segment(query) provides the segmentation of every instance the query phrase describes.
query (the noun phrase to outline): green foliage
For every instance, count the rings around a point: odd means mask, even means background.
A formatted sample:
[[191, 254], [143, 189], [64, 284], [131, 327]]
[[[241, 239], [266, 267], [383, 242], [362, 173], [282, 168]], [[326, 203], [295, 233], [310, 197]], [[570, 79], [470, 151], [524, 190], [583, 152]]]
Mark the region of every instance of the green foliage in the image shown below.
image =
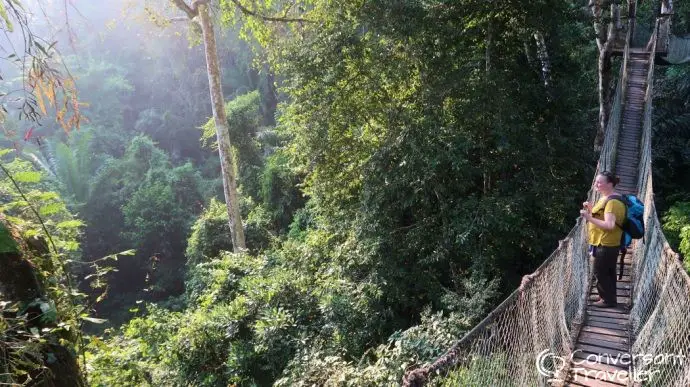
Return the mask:
[[653, 148], [654, 182], [655, 196], [658, 208], [662, 211], [668, 208], [673, 202], [690, 200], [690, 153], [690, 84], [689, 80], [690, 65], [685, 65], [662, 67], [657, 76], [658, 80], [655, 84], [655, 93], [652, 144]]
[[219, 386], [248, 381], [239, 375], [234, 375], [233, 368], [238, 366], [242, 368], [252, 355], [250, 348], [245, 348], [241, 343], [232, 343], [235, 337], [242, 334], [241, 329], [248, 312], [248, 305], [241, 299], [237, 299], [229, 304], [217, 304], [208, 309], [201, 309], [194, 313], [187, 315], [188, 321], [177, 333], [173, 340], [173, 351], [174, 363], [183, 381], [198, 385]]
[[186, 251], [186, 256], [188, 260], [188, 264], [192, 267], [200, 263], [206, 262], [215, 257], [222, 251], [232, 251], [232, 243], [229, 237], [230, 233], [228, 221], [227, 206], [214, 198], [212, 198], [208, 206], [195, 222], [191, 229], [192, 232], [189, 238]]
[[54, 161], [56, 172], [56, 176], [63, 195], [69, 199], [74, 207], [78, 209], [89, 200], [90, 188], [90, 180], [94, 167], [94, 162], [91, 151], [91, 141], [93, 136], [92, 132], [87, 130], [72, 134], [67, 143], [59, 142], [55, 148], [55, 154]]
[[263, 266], [264, 262], [249, 255], [235, 254], [226, 251], [217, 254], [207, 262], [197, 263], [190, 267], [188, 279], [186, 283], [187, 297], [188, 304], [205, 308], [210, 307], [214, 304], [235, 298], [238, 287], [238, 282], [245, 276], [259, 274]]
[[152, 141], [144, 137], [136, 137], [128, 148], [121, 163], [121, 174], [124, 184], [121, 189], [121, 193], [126, 199], [122, 204], [122, 213], [124, 222], [123, 237], [137, 249], [140, 257], [153, 257], [162, 262], [152, 280], [155, 285], [154, 291], [166, 293], [178, 291], [182, 276], [181, 269], [183, 262], [180, 252], [184, 250], [186, 236], [191, 226], [194, 214], [198, 212], [203, 199], [200, 192], [201, 178], [189, 163], [172, 169], [166, 155], [154, 145]]
[[671, 24], [673, 33], [678, 36], [682, 36], [690, 33], [690, 5], [685, 2], [677, 2], [673, 4], [673, 13], [672, 20]]
[[[299, 343], [297, 339], [300, 332], [319, 313], [312, 292], [313, 283], [306, 277], [295, 271], [271, 267], [266, 259], [223, 252], [219, 258], [192, 268], [188, 284], [189, 308], [180, 319], [175, 319], [155, 336], [149, 336], [134, 323], [147, 327], [159, 320], [155, 312], [151, 316], [133, 320], [120, 335], [112, 337], [93, 349], [94, 378], [105, 380], [127, 380], [135, 366], [128, 362], [118, 370], [112, 363], [129, 346], [127, 340], [136, 340], [144, 348], [166, 348], [167, 358], [162, 363], [157, 352], [151, 356], [136, 353], [127, 357], [153, 364], [157, 361], [156, 374], [173, 375], [177, 384], [214, 385], [224, 386], [231, 383], [263, 385], [276, 378], [293, 355]], [[166, 382], [154, 379], [153, 385]]]
[[0, 195], [3, 199], [0, 210], [14, 225], [21, 229], [25, 237], [41, 236], [47, 238], [39, 220], [32, 209], [36, 210], [42, 218], [60, 253], [69, 254], [61, 258], [74, 258], [73, 254], [79, 250], [78, 238], [82, 224], [68, 210], [64, 202], [56, 192], [49, 191], [50, 185], [42, 174], [34, 169], [32, 164], [19, 158], [15, 158], [10, 162], [2, 162], [8, 170], [23, 192], [27, 200], [22, 197], [6, 175], [0, 171]]
[[100, 129], [115, 131], [123, 127], [124, 114], [113, 114], [114, 107], [123, 106], [135, 91], [135, 87], [127, 77], [127, 69], [115, 62], [103, 60], [102, 58], [86, 58], [69, 55], [65, 60], [67, 66], [72, 69], [78, 69], [76, 73], [76, 85], [80, 95], [80, 100], [88, 103], [89, 117], [90, 124]]
[[[260, 98], [258, 91], [254, 91], [237, 97], [226, 103], [225, 107], [229, 132], [238, 170], [238, 179], [245, 194], [255, 200], [259, 199], [259, 187], [257, 183], [260, 179], [259, 175], [263, 164], [262, 145], [259, 140], [258, 136], [261, 131]], [[205, 146], [209, 146], [213, 149], [217, 149], [216, 130], [214, 121], [211, 117], [202, 128], [201, 141]]]
[[302, 194], [298, 188], [299, 181], [298, 176], [290, 169], [288, 157], [282, 152], [278, 151], [267, 158], [263, 171], [260, 177], [261, 187], [261, 198], [267, 211], [270, 215], [272, 224], [272, 229], [282, 234], [286, 232], [292, 222], [296, 212], [305, 205], [305, 200]]
[[249, 212], [246, 217], [245, 230], [246, 241], [250, 252], [255, 253], [259, 252], [269, 247], [275, 238], [273, 231], [274, 227], [271, 213], [267, 211], [264, 205], [255, 205]]
[[[328, 266], [344, 280], [343, 293], [333, 297], [334, 325], [351, 334], [353, 325], [365, 328], [343, 340], [337, 329], [333, 340], [349, 354], [361, 353], [368, 342], [379, 342], [394, 331], [416, 323], [425, 305], [451, 310], [446, 291], [464, 294], [463, 278], [500, 278], [504, 290], [516, 286], [521, 275], [537, 266], [568, 227], [578, 192], [584, 192], [592, 165], [588, 136], [581, 128], [592, 127], [582, 107], [595, 106], [593, 72], [575, 72], [573, 68], [592, 67], [584, 58], [571, 52], [594, 52], [582, 14], [574, 4], [550, 1], [493, 4], [474, 0], [451, 5], [380, 1], [363, 4], [357, 1], [334, 3], [315, 1], [306, 6], [303, 17], [320, 23], [291, 24], [274, 30], [269, 26], [256, 27], [256, 38], [268, 47], [272, 67], [285, 79], [283, 90], [289, 98], [281, 110], [278, 130], [287, 143], [263, 176], [271, 182], [283, 161], [301, 178], [316, 235], [326, 235], [321, 260], [303, 259], [302, 271], [318, 265]], [[534, 30], [547, 37], [554, 79], [550, 90], [545, 88], [540, 68], [530, 62]], [[266, 200], [275, 192], [286, 192], [273, 182], [263, 190]], [[264, 3], [256, 8], [274, 14], [279, 5]], [[237, 15], [226, 1], [228, 18]], [[246, 19], [250, 29], [257, 20]], [[282, 205], [271, 199], [273, 209]]]
[[4, 225], [0, 225], [0, 253], [15, 253], [19, 251], [18, 245], [9, 232], [10, 231], [3, 226]]
[[[192, 226], [186, 252], [189, 267], [207, 261], [218, 256], [221, 251], [232, 251], [232, 242], [230, 236], [227, 206], [213, 197], [208, 206], [199, 217]], [[245, 216], [245, 236], [250, 251], [257, 252], [269, 246], [273, 238], [270, 230], [272, 226], [269, 215], [263, 206], [253, 204], [249, 198], [242, 203], [245, 210], [250, 207], [249, 213]]]
[[336, 350], [309, 349], [293, 360], [282, 377], [276, 381], [275, 386], [302, 386], [325, 385], [350, 386], [393, 386], [399, 384], [406, 369], [415, 364], [433, 361], [441, 355], [461, 337], [465, 329], [469, 328], [466, 317], [454, 313], [444, 317], [442, 313], [431, 314], [427, 309], [422, 315], [420, 324], [402, 332], [397, 332], [389, 337], [386, 343], [373, 348], [362, 356], [357, 362], [345, 360]]
[[207, 183], [191, 162], [173, 167], [168, 156], [147, 136], [136, 136], [131, 140], [121, 159], [106, 157], [91, 179], [89, 198], [82, 208], [86, 220], [91, 226], [86, 231], [86, 255], [99, 257], [117, 251], [135, 248], [137, 252], [134, 258], [115, 262], [115, 270], [108, 275], [110, 296], [98, 308], [119, 308], [119, 312], [113, 320], [121, 322], [136, 299], [155, 299], [183, 293], [183, 285], [186, 241], [195, 217], [201, 210]]
[[443, 378], [434, 381], [433, 385], [448, 387], [460, 386], [479, 387], [486, 385], [485, 374], [487, 369], [493, 370], [493, 382], [500, 385], [511, 386], [517, 385], [515, 380], [508, 373], [510, 361], [505, 354], [494, 354], [489, 358], [474, 358], [469, 361], [469, 365], [465, 367], [457, 367], [453, 369]]
[[690, 257], [690, 202], [675, 202], [663, 216], [663, 231], [670, 244], [675, 250], [680, 252], [684, 258], [684, 264], [686, 271], [690, 272], [690, 264], [685, 257]]
[[[0, 226], [0, 252], [5, 253], [18, 253], [30, 270], [10, 274], [28, 276], [15, 279], [17, 283], [10, 286], [9, 292], [0, 299], [0, 347], [2, 351], [0, 362], [3, 366], [2, 382], [12, 384], [24, 383], [33, 379], [37, 383], [43, 383], [46, 375], [46, 364], [62, 361], [73, 361], [72, 354], [82, 350], [80, 341], [82, 320], [88, 319], [87, 308], [83, 303], [85, 295], [78, 292], [74, 285], [74, 273], [71, 263], [78, 262], [79, 245], [78, 240], [83, 223], [73, 216], [57, 193], [48, 191], [45, 176], [34, 170], [32, 164], [19, 158], [8, 161], [10, 152], [2, 151], [2, 171], [0, 175], [0, 216], [4, 222]], [[13, 291], [29, 292], [34, 299], [6, 299]], [[4, 221], [12, 225], [12, 231], [5, 227]], [[77, 375], [63, 375], [65, 381]], [[68, 355], [69, 360], [61, 359]], [[26, 289], [17, 289], [25, 285]]]
[[175, 371], [165, 367], [170, 361], [170, 347], [167, 343], [169, 336], [185, 323], [181, 314], [167, 311], [152, 305], [147, 305], [147, 318], [134, 318], [120, 329], [111, 339], [105, 339], [95, 336], [91, 337], [87, 347], [86, 357], [89, 365], [95, 371], [89, 373], [89, 384], [93, 386], [145, 386], [170, 385], [174, 379]]

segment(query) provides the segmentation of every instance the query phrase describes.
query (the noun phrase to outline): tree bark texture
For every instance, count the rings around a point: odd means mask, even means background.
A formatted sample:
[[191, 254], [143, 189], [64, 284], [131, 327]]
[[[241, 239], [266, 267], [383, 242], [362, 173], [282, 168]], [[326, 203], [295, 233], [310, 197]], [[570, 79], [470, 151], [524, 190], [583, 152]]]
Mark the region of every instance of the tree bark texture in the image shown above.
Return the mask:
[[213, 114], [215, 123], [219, 154], [223, 179], [224, 193], [229, 217], [229, 221], [234, 252], [240, 252], [246, 250], [246, 245], [239, 205], [237, 190], [235, 159], [230, 137], [221, 84], [220, 68], [213, 26], [206, 3], [197, 3], [198, 16], [202, 31], [205, 51]]
[[[44, 323], [41, 318], [43, 312], [36, 301], [45, 303], [49, 302], [32, 259], [34, 254], [42, 255], [48, 253], [47, 249], [42, 251], [36, 250], [40, 243], [28, 243], [21, 238], [19, 233], [0, 214], [0, 302], [6, 302], [19, 308], [14, 310], [1, 308], [0, 325], [0, 384], [22, 383], [31, 386], [64, 387], [79, 387], [86, 386], [74, 354], [67, 348], [61, 344], [57, 333], [40, 333], [42, 342], [38, 341], [28, 333], [34, 327], [36, 332], [41, 332], [42, 328], [54, 326], [56, 323]], [[27, 373], [20, 375], [21, 370]]]
[[537, 50], [537, 55], [539, 59], [541, 67], [541, 76], [543, 81], [547, 96], [548, 100], [553, 100], [552, 85], [551, 68], [552, 68], [550, 59], [544, 36], [540, 31], [536, 31], [533, 35], [536, 44]]
[[608, 23], [604, 23], [605, 17], [604, 13], [607, 8], [611, 8], [612, 15], [614, 11], [610, 0], [596, 0], [591, 4], [594, 21], [594, 26], [599, 54], [598, 63], [598, 90], [600, 107], [599, 112], [599, 123], [595, 137], [594, 144], [595, 151], [600, 151], [603, 144], [606, 128], [609, 120], [612, 102], [611, 98], [613, 89], [611, 69], [612, 67], [612, 56], [613, 44], [615, 40], [615, 28], [613, 20]]
[[485, 70], [488, 75], [491, 72], [492, 64], [492, 56], [494, 33], [493, 21], [490, 18], [487, 26], [485, 46]]

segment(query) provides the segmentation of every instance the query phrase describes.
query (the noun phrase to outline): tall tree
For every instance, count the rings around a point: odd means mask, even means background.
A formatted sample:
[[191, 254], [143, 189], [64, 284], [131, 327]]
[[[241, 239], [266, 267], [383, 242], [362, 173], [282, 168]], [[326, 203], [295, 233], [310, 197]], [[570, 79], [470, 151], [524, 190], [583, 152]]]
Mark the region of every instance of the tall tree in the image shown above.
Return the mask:
[[[612, 85], [612, 55], [617, 21], [613, 20], [615, 15], [619, 15], [618, 4], [613, 3], [609, 0], [593, 0], [590, 4], [594, 20], [594, 26], [599, 54], [598, 63], [598, 89], [600, 106], [599, 117], [599, 123], [596, 134], [594, 145], [595, 150], [600, 150], [604, 140], [604, 136], [611, 109]], [[608, 19], [605, 14], [610, 6], [611, 8]]]
[[215, 123], [225, 199], [229, 216], [229, 221], [234, 252], [238, 252], [246, 249], [245, 239], [239, 207], [235, 169], [235, 160], [227, 123], [221, 84], [220, 69], [212, 20], [208, 11], [208, 0], [195, 0], [190, 7], [184, 0], [173, 0], [174, 4], [185, 13], [190, 20], [200, 23], [204, 43], [213, 113]]

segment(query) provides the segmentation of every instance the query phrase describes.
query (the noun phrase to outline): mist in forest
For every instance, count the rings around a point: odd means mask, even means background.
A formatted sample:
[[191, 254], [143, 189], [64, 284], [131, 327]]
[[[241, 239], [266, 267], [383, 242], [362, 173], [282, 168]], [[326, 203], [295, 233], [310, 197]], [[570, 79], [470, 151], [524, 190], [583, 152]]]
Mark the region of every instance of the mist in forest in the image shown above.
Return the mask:
[[[205, 58], [199, 30], [186, 20], [170, 20], [183, 15], [167, 1], [138, 1], [26, 1], [28, 25], [40, 46], [51, 52], [55, 69], [74, 82], [82, 118], [79, 127], [64, 127], [56, 121], [57, 108], [50, 108], [37, 120], [17, 119], [22, 98], [23, 77], [29, 64], [10, 60], [2, 62], [4, 88], [15, 91], [7, 104], [8, 114], [0, 141], [2, 147], [15, 149], [48, 175], [54, 187], [68, 203], [69, 209], [85, 223], [80, 240], [79, 260], [87, 262], [134, 248], [137, 255], [122, 258], [111, 265], [114, 271], [109, 272], [107, 292], [93, 308], [97, 315], [110, 318], [112, 323], [124, 321], [137, 300], [159, 300], [182, 294], [186, 247], [191, 225], [212, 197], [223, 198], [218, 153], [207, 140], [203, 147], [201, 129], [212, 115]], [[217, 28], [218, 53], [221, 61], [223, 90], [227, 102], [258, 88], [272, 93], [260, 71], [252, 67], [252, 52], [231, 28]], [[18, 29], [5, 35], [3, 45], [23, 53], [29, 30]], [[78, 278], [93, 275], [93, 267], [79, 266]], [[95, 297], [102, 292], [90, 290], [89, 281], [81, 281], [81, 289]], [[261, 114], [267, 122], [272, 120], [272, 108], [263, 106]], [[41, 104], [48, 106], [49, 102], [43, 96]]]

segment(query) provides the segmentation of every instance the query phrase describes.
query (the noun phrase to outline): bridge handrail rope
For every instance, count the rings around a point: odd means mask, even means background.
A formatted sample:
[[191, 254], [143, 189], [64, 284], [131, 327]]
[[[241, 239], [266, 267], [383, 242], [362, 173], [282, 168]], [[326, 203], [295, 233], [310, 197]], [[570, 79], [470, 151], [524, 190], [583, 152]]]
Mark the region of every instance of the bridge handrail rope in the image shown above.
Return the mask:
[[[548, 385], [548, 380], [539, 370], [556, 372], [560, 366], [552, 363], [536, 364], [538, 354], [543, 350], [566, 359], [572, 351], [576, 336], [583, 321], [587, 294], [592, 274], [585, 242], [585, 223], [579, 219], [567, 236], [535, 273], [474, 328], [433, 363], [407, 372], [403, 380], [403, 386], [423, 386], [432, 377], [453, 369], [457, 371], [454, 382], [469, 386], [521, 386]], [[644, 119], [638, 175], [638, 192], [645, 205], [646, 233], [641, 243], [637, 243], [633, 252], [631, 304], [631, 338], [633, 355], [683, 354], [690, 347], [690, 305], [687, 301], [690, 290], [690, 280], [676, 254], [670, 248], [661, 230], [653, 200], [651, 158], [652, 102], [654, 63], [660, 20], [658, 20], [651, 41], [650, 60], [645, 97]], [[622, 116], [630, 38], [629, 33], [624, 58], [597, 170], [612, 170], [615, 164], [615, 153]], [[642, 364], [635, 362], [634, 371], [656, 372], [660, 386], [690, 385], [690, 358], [681, 364], [677, 360], [672, 364]], [[561, 368], [555, 378], [564, 378], [567, 371]], [[589, 191], [589, 198], [594, 199], [593, 190]]]

